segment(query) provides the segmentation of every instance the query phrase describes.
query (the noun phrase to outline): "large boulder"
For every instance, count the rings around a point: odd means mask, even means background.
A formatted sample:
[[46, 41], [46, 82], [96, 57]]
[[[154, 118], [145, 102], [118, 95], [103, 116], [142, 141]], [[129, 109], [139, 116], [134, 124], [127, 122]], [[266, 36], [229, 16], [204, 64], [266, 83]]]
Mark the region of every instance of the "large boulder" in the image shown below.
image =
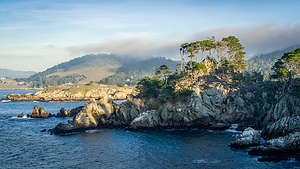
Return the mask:
[[231, 142], [230, 147], [233, 148], [246, 148], [251, 146], [255, 146], [260, 144], [261, 132], [253, 129], [249, 127], [250, 128], [246, 128], [242, 133], [243, 134], [237, 135], [235, 140]]
[[106, 114], [105, 110], [102, 109], [102, 107], [98, 106], [97, 102], [95, 100], [91, 100], [74, 118], [73, 121], [75, 127], [78, 128], [88, 129], [91, 128], [96, 128], [104, 117], [102, 116]]
[[80, 128], [78, 128], [74, 126], [72, 121], [69, 121], [65, 123], [59, 123], [54, 129], [50, 129], [49, 132], [52, 134], [63, 135], [72, 133], [77, 132], [84, 131], [84, 129]]

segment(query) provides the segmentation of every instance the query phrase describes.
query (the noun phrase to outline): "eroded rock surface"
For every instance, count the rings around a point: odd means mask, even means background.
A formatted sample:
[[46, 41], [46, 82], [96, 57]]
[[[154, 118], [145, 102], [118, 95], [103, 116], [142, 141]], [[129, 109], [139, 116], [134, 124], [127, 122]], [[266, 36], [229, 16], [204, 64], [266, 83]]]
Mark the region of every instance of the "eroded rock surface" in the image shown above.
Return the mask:
[[258, 145], [260, 144], [261, 132], [253, 129], [250, 127], [246, 129], [241, 133], [243, 134], [237, 135], [235, 140], [231, 142], [230, 146], [233, 148], [245, 148]]

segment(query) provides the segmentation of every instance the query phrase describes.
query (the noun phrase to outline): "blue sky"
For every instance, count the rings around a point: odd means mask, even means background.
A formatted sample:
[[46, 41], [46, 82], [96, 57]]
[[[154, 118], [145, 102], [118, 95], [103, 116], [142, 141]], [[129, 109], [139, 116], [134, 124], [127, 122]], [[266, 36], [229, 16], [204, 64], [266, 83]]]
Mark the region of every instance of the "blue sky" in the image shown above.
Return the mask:
[[120, 0], [103, 1], [99, 0], [0, 0], [0, 68], [7, 68], [40, 71], [56, 64], [85, 54], [107, 52], [129, 55], [135, 55], [139, 57], [162, 56], [177, 58], [177, 45], [185, 41], [204, 38], [214, 35], [218, 37], [234, 34], [239, 37], [245, 46], [248, 56], [281, 48], [300, 42], [300, 11], [296, 8], [300, 7], [300, 1], [296, 0], [239, 0], [187, 0], [183, 1], [175, 0], [171, 1], [163, 0], [148, 1]]

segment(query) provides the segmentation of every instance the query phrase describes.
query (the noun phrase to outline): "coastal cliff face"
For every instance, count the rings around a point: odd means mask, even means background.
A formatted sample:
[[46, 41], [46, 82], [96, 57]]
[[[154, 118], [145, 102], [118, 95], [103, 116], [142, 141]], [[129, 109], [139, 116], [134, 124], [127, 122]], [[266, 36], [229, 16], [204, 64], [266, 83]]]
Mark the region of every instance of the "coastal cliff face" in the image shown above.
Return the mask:
[[[289, 152], [287, 151], [299, 152], [300, 139], [299, 135], [300, 129], [300, 98], [290, 94], [289, 89], [284, 90], [280, 88], [281, 84], [272, 85], [269, 83], [264, 83], [253, 85], [239, 89], [230, 90], [221, 84], [217, 83], [215, 85], [205, 89], [199, 88], [195, 88], [191, 95], [173, 100], [162, 102], [154, 98], [143, 98], [135, 96], [129, 96], [123, 102], [118, 103], [108, 96], [104, 97], [98, 101], [92, 100], [75, 116], [73, 120], [66, 123], [60, 123], [51, 131], [55, 134], [63, 134], [95, 128], [120, 127], [124, 127], [130, 129], [155, 128], [192, 128], [225, 129], [234, 124], [238, 124], [238, 129], [242, 130], [248, 127], [261, 130], [262, 132], [253, 132], [249, 129], [256, 136], [243, 136], [239, 137], [242, 142], [236, 141], [235, 147], [248, 147], [260, 144], [260, 137], [267, 139], [266, 144], [252, 149], [250, 153], [259, 155], [265, 152]], [[242, 141], [248, 139], [248, 143]], [[274, 92], [269, 92], [265, 90], [271, 90]]]
[[37, 92], [35, 94], [29, 93], [23, 95], [17, 94], [11, 94], [6, 97], [5, 100], [18, 101], [67, 101], [78, 100], [78, 101], [94, 99], [98, 99], [108, 95], [110, 98], [115, 99], [126, 99], [127, 95], [131, 94], [135, 95], [136, 92], [134, 87], [121, 87], [105, 85], [92, 84], [89, 84], [85, 85], [64, 85], [56, 87], [50, 87]]
[[[243, 129], [247, 127], [252, 127], [256, 129], [263, 129], [263, 135], [266, 135], [265, 138], [272, 138], [285, 135], [294, 131], [299, 130], [299, 98], [286, 94], [277, 99], [270, 99], [277, 94], [264, 92], [251, 92], [253, 86], [250, 88], [237, 91], [229, 92], [220, 85], [214, 87], [205, 89], [200, 92], [195, 91], [189, 96], [175, 100], [171, 100], [166, 102], [161, 102], [157, 99], [151, 98], [127, 97], [129, 98], [119, 105], [108, 96], [103, 98], [98, 101], [94, 100], [87, 104], [83, 110], [74, 118], [73, 123], [77, 127], [87, 128], [123, 126], [136, 129], [141, 128], [171, 128], [186, 127], [223, 128], [232, 124], [239, 124], [239, 128]], [[287, 125], [291, 127], [287, 129], [277, 129], [281, 126]], [[261, 84], [253, 88], [262, 88], [265, 86]]]

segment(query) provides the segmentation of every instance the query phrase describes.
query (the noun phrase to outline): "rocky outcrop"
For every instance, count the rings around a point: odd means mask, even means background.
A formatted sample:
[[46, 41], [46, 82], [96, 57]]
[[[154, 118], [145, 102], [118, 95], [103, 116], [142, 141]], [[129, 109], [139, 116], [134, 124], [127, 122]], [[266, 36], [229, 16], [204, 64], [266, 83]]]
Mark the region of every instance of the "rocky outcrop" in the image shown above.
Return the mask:
[[29, 93], [21, 95], [19, 94], [10, 94], [5, 98], [2, 100], [21, 101], [76, 101], [87, 101], [91, 99], [99, 99], [105, 96], [109, 96], [112, 99], [116, 99], [120, 100], [125, 99], [129, 95], [135, 95], [136, 91], [134, 87], [121, 87], [105, 85], [98, 85], [64, 85], [56, 87], [50, 87], [37, 92], [35, 94]]
[[39, 106], [35, 105], [32, 113], [30, 117], [33, 118], [47, 118], [52, 116], [50, 113], [45, 111], [43, 107], [38, 108], [38, 107]]
[[264, 128], [263, 133], [264, 138], [270, 139], [277, 138], [279, 137], [288, 135], [289, 133], [293, 133], [299, 131], [300, 131], [300, 116], [296, 116], [292, 117], [284, 117], [275, 122], [268, 125]]
[[85, 106], [79, 106], [81, 107], [77, 107], [70, 110], [64, 109], [66, 108], [61, 108], [59, 112], [57, 113], [56, 117], [72, 117], [79, 113], [83, 108]]
[[[251, 150], [251, 153], [258, 152], [257, 154], [266, 154], [274, 151], [279, 152], [284, 152], [293, 151], [299, 152], [299, 140], [300, 102], [299, 98], [292, 96], [287, 92], [263, 92], [268, 84], [260, 84], [249, 86], [239, 90], [226, 87], [221, 83], [209, 83], [206, 88], [194, 86], [192, 95], [168, 100], [162, 102], [154, 98], [146, 98], [127, 96], [127, 100], [117, 104], [108, 94], [99, 101], [93, 100], [84, 107], [73, 119], [67, 123], [61, 123], [52, 130], [54, 134], [62, 134], [80, 131], [93, 128], [120, 127], [124, 127], [132, 129], [151, 128], [191, 128], [226, 129], [232, 124], [237, 124], [238, 128], [245, 131], [231, 143], [231, 148], [246, 148], [261, 145]], [[266, 144], [260, 145], [260, 137], [266, 138]], [[262, 133], [256, 130], [262, 128]], [[275, 84], [274, 89], [278, 88]]]
[[[273, 139], [267, 141], [264, 145], [256, 147], [250, 150], [249, 153], [251, 155], [258, 155], [263, 157], [258, 160], [261, 161], [274, 161], [287, 160], [292, 156], [298, 156], [296, 155], [300, 153], [300, 132], [294, 132], [282, 137], [280, 137]], [[300, 159], [295, 158], [298, 160]]]
[[70, 117], [71, 115], [71, 114], [70, 110], [64, 109], [66, 108], [61, 108], [59, 112], [60, 113], [57, 113], [56, 117]]
[[247, 148], [253, 146], [259, 145], [260, 144], [261, 132], [253, 129], [250, 127], [246, 129], [242, 132], [242, 134], [237, 135], [234, 141], [231, 142], [230, 147], [233, 148]]

